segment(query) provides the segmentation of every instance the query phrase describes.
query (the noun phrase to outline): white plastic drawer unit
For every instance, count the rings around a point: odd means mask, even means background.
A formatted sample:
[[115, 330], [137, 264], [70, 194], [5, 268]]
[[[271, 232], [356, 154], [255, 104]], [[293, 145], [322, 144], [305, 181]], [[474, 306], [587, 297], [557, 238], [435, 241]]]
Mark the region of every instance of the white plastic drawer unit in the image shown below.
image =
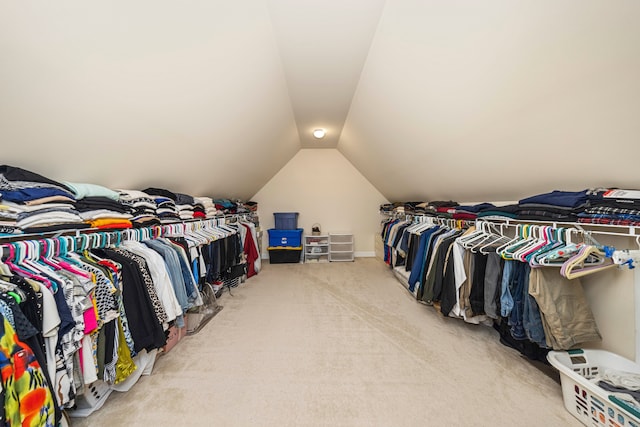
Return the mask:
[[352, 252], [353, 250], [353, 244], [351, 243], [332, 243], [331, 246], [331, 251], [334, 252]]
[[333, 233], [331, 234], [330, 235], [330, 239], [331, 243], [353, 243], [353, 235], [351, 234]]
[[354, 243], [353, 234], [349, 233], [329, 233], [329, 260], [333, 262], [346, 261], [354, 261]]
[[339, 253], [341, 252], [336, 253], [332, 252], [331, 254], [330, 252], [330, 260], [331, 262], [350, 261], [354, 261], [354, 258], [353, 253]]
[[304, 237], [304, 247], [305, 263], [316, 263], [329, 262], [329, 235], [320, 235], [316, 236], [312, 235]]

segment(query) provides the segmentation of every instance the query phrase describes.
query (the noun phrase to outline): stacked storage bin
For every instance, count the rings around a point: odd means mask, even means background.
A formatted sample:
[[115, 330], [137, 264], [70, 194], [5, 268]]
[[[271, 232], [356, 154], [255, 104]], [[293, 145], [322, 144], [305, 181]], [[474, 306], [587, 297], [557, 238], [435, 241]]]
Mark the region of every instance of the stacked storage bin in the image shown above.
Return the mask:
[[297, 263], [301, 261], [302, 247], [302, 239], [303, 229], [297, 227], [298, 213], [294, 212], [291, 213], [274, 213], [275, 221], [275, 229], [268, 229], [269, 241], [269, 245], [268, 249], [270, 262], [271, 264], [284, 263]]

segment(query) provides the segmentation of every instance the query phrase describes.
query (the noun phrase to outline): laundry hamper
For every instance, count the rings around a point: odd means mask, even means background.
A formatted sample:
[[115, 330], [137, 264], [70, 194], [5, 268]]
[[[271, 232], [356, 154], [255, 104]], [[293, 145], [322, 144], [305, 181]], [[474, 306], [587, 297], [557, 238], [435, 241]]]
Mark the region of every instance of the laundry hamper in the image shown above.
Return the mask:
[[75, 402], [75, 406], [72, 410], [68, 410], [67, 413], [70, 417], [87, 417], [102, 407], [113, 390], [111, 388], [108, 384], [100, 380], [98, 380], [88, 385], [85, 385], [84, 392], [76, 396]]
[[595, 378], [609, 369], [640, 374], [640, 365], [613, 353], [601, 350], [578, 349], [567, 351], [550, 351], [547, 356], [548, 361], [560, 372], [561, 383], [565, 408], [586, 426], [629, 427], [640, 427], [640, 413], [627, 403], [617, 398], [610, 392], [598, 386]]

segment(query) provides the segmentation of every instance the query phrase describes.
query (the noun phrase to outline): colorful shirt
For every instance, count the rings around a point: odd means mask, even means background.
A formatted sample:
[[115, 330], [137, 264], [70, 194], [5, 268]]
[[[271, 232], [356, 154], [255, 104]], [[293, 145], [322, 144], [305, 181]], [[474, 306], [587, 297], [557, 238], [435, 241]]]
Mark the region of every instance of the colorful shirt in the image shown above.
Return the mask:
[[8, 426], [26, 426], [31, 427], [39, 426], [54, 427], [55, 421], [54, 402], [42, 369], [30, 348], [19, 340], [15, 331], [10, 324], [4, 317], [0, 317], [0, 373], [2, 384], [5, 394], [5, 401], [6, 421]]

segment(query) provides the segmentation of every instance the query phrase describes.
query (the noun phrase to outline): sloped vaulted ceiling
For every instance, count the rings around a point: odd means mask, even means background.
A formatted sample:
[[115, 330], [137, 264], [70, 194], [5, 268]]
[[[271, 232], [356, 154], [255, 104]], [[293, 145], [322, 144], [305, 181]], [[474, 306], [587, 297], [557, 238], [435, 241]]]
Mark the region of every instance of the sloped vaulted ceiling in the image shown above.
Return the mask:
[[2, 162], [36, 171], [55, 179], [96, 183], [115, 188], [144, 188], [151, 185], [194, 194], [249, 198], [300, 150], [297, 130], [268, 10], [264, 1], [245, 0], [241, 2], [200, 0], [184, 2], [146, 0], [95, 2], [68, 0], [52, 2], [0, 0], [0, 134]]
[[640, 155], [640, 2], [629, 0], [606, 2], [595, 0], [546, 1], [474, 0], [387, 0], [338, 148], [389, 200], [455, 199], [460, 201], [513, 200], [554, 189], [579, 190], [594, 186], [640, 187], [637, 163]]
[[[319, 1], [315, 0], [269, 0], [268, 4], [284, 68], [302, 148], [335, 148], [338, 142], [373, 37], [384, 5], [384, 0]], [[320, 141], [312, 137], [313, 129], [323, 129], [327, 132], [326, 137]]]
[[[0, 0], [0, 159], [5, 163], [30, 169], [56, 179], [98, 183], [114, 188], [143, 188], [151, 184], [194, 194], [250, 198], [303, 147], [335, 147], [390, 200], [454, 198], [461, 201], [510, 200], [557, 188], [571, 190], [595, 186], [640, 187], [637, 171], [640, 125], [640, 1], [604, 2], [600, 0], [482, 0], [247, 0], [240, 2], [201, 0], [182, 2], [141, 0], [100, 2], [65, 0], [50, 2]], [[318, 126], [330, 131], [322, 144], [310, 139], [309, 131]]]

